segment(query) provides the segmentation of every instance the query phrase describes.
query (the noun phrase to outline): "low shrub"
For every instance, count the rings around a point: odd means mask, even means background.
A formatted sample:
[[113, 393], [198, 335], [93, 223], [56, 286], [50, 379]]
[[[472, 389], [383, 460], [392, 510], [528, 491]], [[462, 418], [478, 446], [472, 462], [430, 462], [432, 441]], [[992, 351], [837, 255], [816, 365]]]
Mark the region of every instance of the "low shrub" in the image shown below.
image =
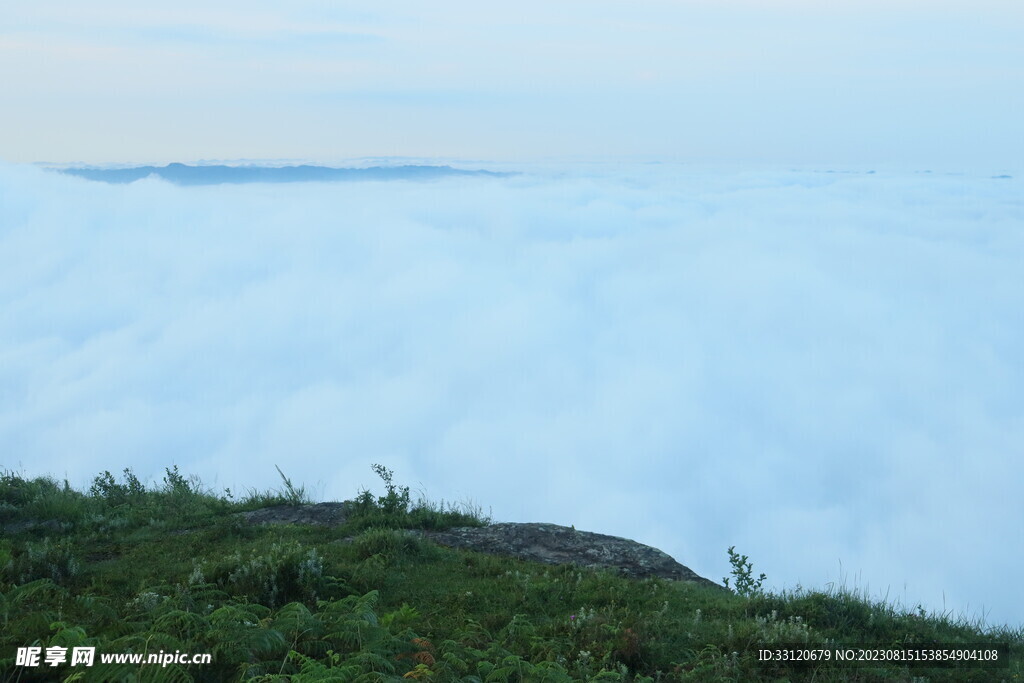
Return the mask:
[[298, 542], [272, 543], [264, 550], [255, 550], [247, 556], [237, 552], [216, 565], [208, 574], [203, 567], [199, 570], [221, 589], [232, 595], [241, 596], [270, 607], [276, 607], [292, 601], [314, 603], [329, 584], [324, 574], [322, 558], [315, 548], [307, 548]]
[[47, 536], [40, 541], [26, 543], [21, 553], [7, 561], [4, 573], [13, 583], [23, 584], [42, 579], [48, 579], [59, 585], [65, 586], [69, 584], [81, 574], [82, 564], [76, 545], [71, 539], [63, 538], [55, 541]]
[[425, 543], [422, 539], [404, 530], [385, 528], [371, 528], [361, 533], [352, 541], [358, 560], [364, 560], [375, 556], [379, 556], [388, 561], [392, 561], [418, 555], [424, 551]]

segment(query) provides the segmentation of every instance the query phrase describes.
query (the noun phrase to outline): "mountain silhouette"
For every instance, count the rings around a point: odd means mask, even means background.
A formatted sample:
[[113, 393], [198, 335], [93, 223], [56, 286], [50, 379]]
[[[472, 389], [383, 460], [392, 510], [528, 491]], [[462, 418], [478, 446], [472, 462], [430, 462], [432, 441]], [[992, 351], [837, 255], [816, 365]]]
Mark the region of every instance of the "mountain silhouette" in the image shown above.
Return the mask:
[[151, 176], [155, 176], [179, 185], [195, 185], [232, 184], [262, 182], [266, 183], [407, 180], [423, 181], [455, 176], [470, 176], [503, 177], [511, 174], [482, 170], [465, 170], [444, 166], [410, 165], [387, 167], [378, 166], [365, 168], [338, 168], [310, 165], [278, 167], [212, 165], [208, 166], [194, 166], [178, 163], [172, 163], [162, 167], [151, 166], [111, 169], [77, 168], [61, 169], [61, 172], [96, 181], [119, 184], [129, 183]]

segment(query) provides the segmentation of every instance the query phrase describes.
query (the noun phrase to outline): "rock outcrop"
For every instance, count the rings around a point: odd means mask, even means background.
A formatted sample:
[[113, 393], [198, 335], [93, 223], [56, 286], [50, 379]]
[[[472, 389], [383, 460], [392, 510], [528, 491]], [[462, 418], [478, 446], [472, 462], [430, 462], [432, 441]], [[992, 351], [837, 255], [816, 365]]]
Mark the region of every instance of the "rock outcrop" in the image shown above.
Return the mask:
[[298, 505], [280, 505], [239, 513], [237, 515], [252, 524], [285, 524], [331, 526], [339, 526], [344, 523], [350, 514], [351, 502], [329, 502], [325, 503]]
[[577, 530], [573, 528], [543, 523], [500, 523], [482, 527], [465, 527], [439, 531], [424, 531], [422, 535], [440, 545], [517, 558], [551, 565], [568, 564], [595, 569], [613, 569], [630, 578], [642, 578], [655, 577], [712, 586], [719, 586], [677, 562], [661, 550], [624, 538]]
[[[578, 530], [553, 524], [535, 523], [498, 523], [483, 527], [462, 527], [439, 531], [419, 531], [415, 533], [439, 545], [510, 557], [553, 565], [570, 564], [593, 569], [613, 569], [630, 578], [655, 577], [721, 587], [716, 583], [698, 575], [660, 550], [628, 539]], [[351, 509], [349, 502], [292, 506], [286, 505], [266, 508], [239, 514], [251, 524], [303, 524], [335, 526], [345, 523]]]

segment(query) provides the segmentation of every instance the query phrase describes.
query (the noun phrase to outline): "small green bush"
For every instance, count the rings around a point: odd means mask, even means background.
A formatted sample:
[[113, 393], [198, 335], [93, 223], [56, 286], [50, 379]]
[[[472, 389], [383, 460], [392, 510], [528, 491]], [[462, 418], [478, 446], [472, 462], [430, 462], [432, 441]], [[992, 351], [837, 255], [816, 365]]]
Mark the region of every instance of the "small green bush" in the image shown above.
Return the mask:
[[389, 561], [419, 555], [424, 551], [424, 542], [407, 531], [387, 528], [372, 528], [363, 532], [352, 541], [358, 559], [363, 560], [376, 556], [380, 556], [384, 559]]
[[0, 502], [16, 508], [20, 508], [37, 497], [42, 492], [48, 490], [56, 490], [57, 486], [53, 480], [48, 478], [38, 478], [34, 480], [26, 480], [14, 472], [6, 470], [0, 473]]
[[484, 516], [479, 507], [468, 504], [457, 506], [430, 502], [421, 497], [416, 503], [412, 502], [409, 487], [393, 484], [393, 471], [376, 463], [371, 469], [384, 481], [386, 495], [376, 497], [368, 490], [362, 490], [353, 502], [349, 520], [349, 530], [356, 531], [377, 528], [438, 530], [464, 526], [486, 526], [491, 520]]
[[22, 584], [41, 579], [48, 579], [59, 585], [67, 585], [80, 575], [82, 566], [76, 545], [71, 539], [65, 538], [55, 541], [46, 536], [42, 541], [26, 543], [22, 552], [12, 560], [8, 560], [5, 573], [16, 583]]
[[[730, 546], [728, 550], [729, 560], [732, 567], [731, 573], [735, 583], [731, 588], [736, 594], [747, 597], [761, 593], [763, 583], [767, 577], [763, 572], [757, 579], [753, 579], [752, 564], [747, 556], [735, 552], [735, 546]], [[726, 588], [730, 588], [730, 578], [723, 578], [723, 584]]]
[[[198, 483], [187, 479], [179, 473], [177, 464], [170, 468], [165, 468], [164, 483], [164, 492], [172, 496], [180, 498], [187, 498], [199, 493], [198, 488]], [[138, 480], [131, 477], [135, 481], [128, 483], [137, 485], [142, 492], [146, 491], [138, 482]], [[129, 470], [125, 469], [126, 477], [130, 474]], [[136, 490], [133, 485], [132, 492]]]
[[0, 522], [7, 522], [19, 519], [26, 520], [55, 520], [67, 523], [77, 523], [89, 513], [89, 502], [86, 497], [71, 488], [66, 479], [61, 485], [49, 477], [39, 477], [31, 480], [27, 480], [12, 472], [6, 471], [0, 474]]
[[289, 602], [315, 602], [326, 585], [322, 559], [315, 548], [308, 548], [295, 541], [282, 543], [274, 543], [262, 551], [255, 551], [244, 557], [241, 552], [236, 552], [214, 567], [209, 576], [218, 587], [232, 595], [242, 596], [273, 608]]
[[124, 483], [118, 483], [110, 472], [106, 471], [95, 477], [89, 491], [90, 495], [103, 502], [110, 507], [118, 507], [131, 502], [136, 502], [142, 499], [146, 492], [146, 488], [136, 476], [130, 468], [124, 468], [123, 473]]

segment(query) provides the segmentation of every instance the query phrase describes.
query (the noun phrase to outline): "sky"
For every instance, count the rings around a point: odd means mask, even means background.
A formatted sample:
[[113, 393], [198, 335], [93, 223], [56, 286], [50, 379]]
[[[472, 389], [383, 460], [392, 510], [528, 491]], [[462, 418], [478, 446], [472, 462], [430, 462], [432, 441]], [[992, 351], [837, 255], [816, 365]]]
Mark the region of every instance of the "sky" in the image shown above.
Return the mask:
[[1024, 8], [1017, 0], [834, 0], [565, 0], [555, 3], [532, 0], [503, 5], [462, 0], [426, 3], [391, 0], [358, 1], [182, 0], [157, 6], [132, 0], [6, 0], [0, 15], [0, 142], [0, 159], [18, 162], [167, 162], [217, 158], [333, 160], [367, 156], [403, 156], [514, 160], [623, 158], [753, 162], [1002, 167], [1023, 156], [1024, 48], [1019, 38]]
[[1024, 594], [1013, 590], [1024, 555], [1021, 543], [1024, 407], [1024, 207], [1020, 176], [806, 170], [708, 170], [673, 164], [558, 169], [539, 165], [513, 177], [378, 182], [176, 186], [154, 178], [113, 186], [23, 165], [2, 164], [0, 182], [0, 465], [30, 475], [50, 474], [84, 488], [99, 471], [129, 468], [154, 485], [172, 464], [218, 491], [281, 487], [275, 465], [321, 500], [351, 499], [364, 487], [382, 491], [370, 465], [380, 462], [428, 499], [478, 503], [498, 521], [542, 521], [631, 538], [664, 550], [698, 573], [718, 581], [729, 572], [725, 549], [734, 545], [768, 575], [773, 590], [840, 586], [958, 616], [1024, 624]]
[[[186, 0], [159, 7], [124, 1], [6, 0], [0, 13], [0, 408], [0, 467], [88, 484], [99, 471], [129, 468], [155, 484], [169, 465], [236, 492], [280, 485], [275, 465], [323, 499], [345, 499], [374, 484], [373, 462], [431, 498], [480, 503], [499, 521], [548, 521], [631, 538], [663, 549], [702, 575], [718, 581], [729, 572], [725, 549], [734, 544], [776, 588], [839, 586], [997, 623], [1024, 624], [1024, 596], [1012, 593], [1022, 561], [1024, 407], [1024, 204], [1021, 200], [1024, 104], [1024, 6], [1016, 1], [666, 0], [469, 3]], [[365, 164], [410, 161], [521, 172], [517, 176], [436, 181], [179, 187], [152, 178], [118, 187], [49, 172], [33, 165], [195, 162], [217, 160]]]

